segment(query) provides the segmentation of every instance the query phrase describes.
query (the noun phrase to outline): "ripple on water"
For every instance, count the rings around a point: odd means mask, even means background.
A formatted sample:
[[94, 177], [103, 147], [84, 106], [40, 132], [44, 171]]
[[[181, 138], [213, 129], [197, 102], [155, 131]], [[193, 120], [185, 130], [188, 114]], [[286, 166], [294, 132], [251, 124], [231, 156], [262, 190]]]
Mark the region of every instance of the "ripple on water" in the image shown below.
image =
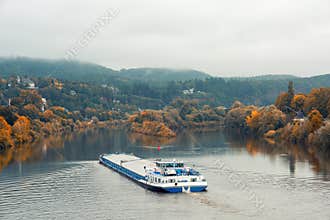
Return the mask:
[[[60, 202], [64, 205], [74, 202], [74, 197], [83, 196], [85, 191], [84, 188], [89, 184], [93, 170], [93, 167], [86, 163], [76, 164], [78, 163], [73, 163], [69, 166], [63, 163], [64, 168], [62, 169], [52, 170], [46, 173], [36, 174], [25, 176], [10, 178], [6, 178], [6, 176], [1, 176], [0, 187], [1, 198], [0, 209], [0, 216], [12, 215], [17, 216], [22, 212], [24, 213], [29, 207], [33, 208], [36, 201], [39, 205], [39, 208], [44, 208], [43, 213], [47, 214], [50, 208], [50, 204]], [[61, 168], [61, 166], [57, 167]]]
[[[329, 191], [329, 182], [321, 181], [315, 178], [298, 178], [282, 175], [274, 175], [236, 170], [232, 170], [259, 195], [266, 195], [270, 192], [273, 196], [279, 192], [281, 196], [286, 195], [286, 191], [291, 193], [290, 197], [284, 197], [275, 202], [265, 199], [265, 204], [269, 206], [265, 213], [254, 213], [255, 209], [249, 200], [248, 196], [230, 184], [225, 173], [217, 172], [215, 167], [207, 160], [199, 160], [191, 159], [207, 178], [209, 182], [209, 191], [204, 193], [176, 194], [162, 194], [151, 192], [142, 188], [126, 178], [100, 165], [95, 161], [65, 163], [53, 163], [47, 164], [47, 169], [40, 171], [40, 167], [31, 165], [30, 170], [23, 175], [14, 176], [6, 173], [0, 176], [0, 219], [3, 215], [8, 219], [47, 219], [56, 217], [58, 219], [132, 219], [136, 218], [151, 219], [163, 219], [176, 218], [183, 219], [188, 216], [192, 219], [207, 219], [220, 216], [243, 219], [256, 216], [260, 219], [271, 218], [272, 213], [277, 217], [281, 217], [281, 211], [286, 214], [286, 202], [310, 201], [316, 199], [317, 205], [312, 206], [313, 210], [326, 207], [330, 200], [319, 198], [318, 194], [323, 192], [328, 195]], [[301, 211], [297, 205], [296, 211]], [[271, 207], [277, 207], [275, 211]], [[310, 194], [314, 197], [309, 199]]]

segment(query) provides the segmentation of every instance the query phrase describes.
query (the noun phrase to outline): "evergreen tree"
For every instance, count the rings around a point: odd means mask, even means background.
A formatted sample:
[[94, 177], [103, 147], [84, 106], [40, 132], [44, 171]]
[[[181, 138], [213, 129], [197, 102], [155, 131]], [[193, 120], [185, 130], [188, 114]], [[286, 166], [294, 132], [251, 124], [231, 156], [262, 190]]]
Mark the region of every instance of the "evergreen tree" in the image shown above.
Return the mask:
[[294, 92], [293, 81], [289, 81], [288, 88], [288, 93], [287, 106], [291, 106], [291, 103], [294, 97]]

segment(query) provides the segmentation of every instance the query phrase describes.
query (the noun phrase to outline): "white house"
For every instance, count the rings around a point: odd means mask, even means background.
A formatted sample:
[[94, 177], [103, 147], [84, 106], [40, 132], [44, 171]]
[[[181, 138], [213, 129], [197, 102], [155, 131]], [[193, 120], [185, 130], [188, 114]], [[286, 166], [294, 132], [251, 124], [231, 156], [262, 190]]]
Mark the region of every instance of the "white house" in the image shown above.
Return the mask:
[[184, 90], [183, 89], [183, 94], [188, 95], [195, 93], [194, 92], [194, 88], [190, 88], [192, 89]]
[[41, 111], [44, 112], [45, 110], [46, 104], [47, 106], [47, 102], [46, 98], [42, 98], [41, 101], [42, 99], [42, 104]]

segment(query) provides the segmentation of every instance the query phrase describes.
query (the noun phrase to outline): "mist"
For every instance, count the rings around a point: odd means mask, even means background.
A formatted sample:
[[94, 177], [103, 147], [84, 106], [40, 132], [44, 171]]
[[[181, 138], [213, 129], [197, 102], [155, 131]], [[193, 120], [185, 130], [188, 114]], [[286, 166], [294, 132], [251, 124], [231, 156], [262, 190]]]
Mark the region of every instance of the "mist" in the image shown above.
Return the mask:
[[[106, 1], [76, 0], [67, 1], [61, 0], [52, 1], [32, 0], [27, 1], [9, 0], [0, 0], [0, 56], [22, 56], [53, 59], [62, 59], [74, 46], [77, 50], [73, 59], [97, 63], [114, 69], [144, 67], [160, 67], [201, 70], [213, 75], [222, 76], [246, 76], [266, 74], [294, 74], [300, 76], [308, 76], [329, 73], [330, 41], [330, 2], [326, 0], [290, 0], [265, 1], [261, 0], [206, 1], [188, 0], [176, 1], [172, 0], [164, 1], [140, 0], [141, 1], [115, 0]], [[109, 10], [118, 12], [102, 25], [100, 21]], [[87, 39], [86, 34], [94, 30]], [[84, 45], [80, 42], [84, 38]]]

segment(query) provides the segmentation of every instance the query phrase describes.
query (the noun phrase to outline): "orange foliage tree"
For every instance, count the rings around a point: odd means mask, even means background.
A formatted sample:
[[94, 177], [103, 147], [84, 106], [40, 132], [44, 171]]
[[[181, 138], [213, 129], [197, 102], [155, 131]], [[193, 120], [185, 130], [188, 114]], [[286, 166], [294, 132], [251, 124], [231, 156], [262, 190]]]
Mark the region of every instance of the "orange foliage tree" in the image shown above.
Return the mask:
[[68, 116], [68, 115], [65, 108], [60, 106], [54, 106], [49, 109], [56, 115], [63, 118], [67, 118]]
[[305, 139], [307, 136], [308, 135], [304, 125], [297, 122], [294, 122], [291, 129], [291, 133], [289, 137], [291, 142], [294, 143], [304, 143]]
[[323, 118], [321, 114], [318, 110], [314, 109], [308, 115], [308, 119], [306, 123], [306, 128], [309, 134], [315, 131], [321, 127], [323, 123]]
[[11, 137], [11, 133], [12, 131], [11, 127], [7, 122], [1, 115], [0, 117], [0, 145], [5, 148], [12, 146], [13, 146], [13, 142]]
[[252, 130], [254, 134], [259, 135], [263, 135], [269, 131], [272, 130], [276, 130], [284, 126], [286, 119], [286, 118], [285, 114], [278, 109], [273, 105], [270, 106], [261, 108], [257, 110], [253, 110], [250, 115], [246, 117], [246, 123], [248, 127]]
[[142, 128], [139, 133], [147, 134], [156, 136], [167, 137], [173, 137], [177, 135], [169, 128], [163, 123], [156, 122], [152, 121], [144, 121], [142, 124]]
[[31, 142], [32, 138], [30, 134], [30, 121], [27, 117], [23, 116], [20, 116], [15, 123], [12, 128], [13, 133], [13, 137], [15, 138], [16, 143], [20, 144], [27, 143]]
[[260, 112], [258, 110], [254, 110], [250, 113], [252, 114], [246, 117], [246, 122], [249, 127], [254, 129], [258, 127], [258, 125], [260, 117]]
[[40, 94], [35, 90], [21, 90], [20, 94], [20, 98], [24, 99], [23, 100], [23, 105], [31, 104], [35, 105], [38, 109], [41, 109], [43, 103], [42, 102], [42, 98]]
[[50, 122], [52, 120], [56, 117], [52, 110], [46, 110], [43, 114], [43, 120], [46, 122]]
[[40, 113], [38, 108], [34, 105], [32, 104], [28, 104], [24, 106], [19, 112], [20, 115], [23, 115], [29, 117], [31, 119], [36, 119], [40, 117]]
[[325, 119], [329, 114], [329, 110], [330, 94], [330, 88], [319, 88], [315, 89], [312, 89], [311, 93], [307, 95], [307, 96], [304, 103], [304, 112], [309, 112], [313, 109], [317, 109], [322, 115]]
[[306, 95], [302, 94], [298, 94], [294, 96], [291, 102], [291, 107], [297, 111], [299, 111], [303, 110], [304, 103], [306, 98]]

